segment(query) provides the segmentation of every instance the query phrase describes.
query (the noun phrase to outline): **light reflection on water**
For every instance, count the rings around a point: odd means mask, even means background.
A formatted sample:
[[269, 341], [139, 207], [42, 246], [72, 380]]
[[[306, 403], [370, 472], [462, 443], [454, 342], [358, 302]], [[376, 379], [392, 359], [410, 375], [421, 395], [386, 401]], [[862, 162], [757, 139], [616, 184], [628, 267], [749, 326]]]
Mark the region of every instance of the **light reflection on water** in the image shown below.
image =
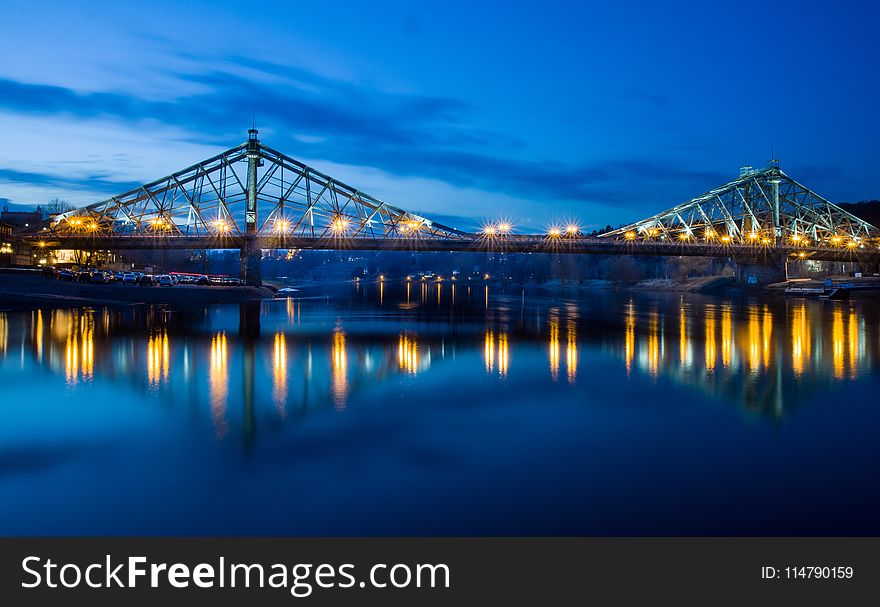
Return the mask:
[[[0, 312], [0, 380], [39, 388], [41, 402], [53, 404], [73, 395], [114, 401], [120, 412], [138, 402], [162, 402], [173, 419], [162, 422], [196, 446], [204, 436], [219, 445], [232, 445], [236, 452], [257, 453], [255, 445], [286, 441], [276, 428], [295, 428], [315, 417], [333, 428], [344, 415], [369, 428], [369, 413], [397, 403], [415, 413], [430, 406], [451, 415], [464, 406], [481, 410], [495, 402], [539, 407], [542, 424], [553, 424], [553, 403], [571, 403], [579, 417], [560, 419], [556, 434], [606, 432], [590, 415], [602, 403], [622, 407], [641, 404], [637, 393], [673, 400], [690, 393], [694, 403], [719, 403], [725, 407], [699, 409], [715, 432], [732, 431], [720, 411], [742, 412], [759, 425], [778, 428], [798, 409], [834, 399], [838, 388], [872, 378], [880, 325], [874, 302], [744, 298], [733, 300], [674, 294], [590, 293], [580, 297], [504, 292], [488, 285], [458, 285], [420, 282], [359, 284], [336, 291], [260, 303], [256, 312], [233, 306], [180, 310], [153, 308], [41, 310], [30, 312]], [[530, 423], [512, 431], [507, 416], [477, 433], [480, 441], [496, 445], [499, 458], [521, 440], [528, 440]], [[16, 422], [40, 417], [39, 402], [5, 402], [0, 417], [8, 434], [0, 434], [0, 453], [13, 442]], [[627, 418], [633, 429], [661, 424], [662, 407]], [[340, 447], [331, 444], [308, 460], [318, 467]], [[430, 442], [437, 419], [427, 428], [416, 429], [410, 440]], [[448, 446], [463, 440], [459, 424], [448, 436]], [[400, 456], [400, 442], [389, 445], [391, 462]], [[557, 530], [602, 533], [603, 529], [565, 527]], [[739, 439], [747, 439], [755, 429], [742, 428]], [[687, 449], [688, 433], [675, 438]], [[588, 465], [575, 458], [569, 465]]]
[[[684, 297], [673, 303], [629, 295], [616, 296], [616, 314], [606, 308], [598, 314], [585, 302], [538, 299], [528, 302], [540, 322], [524, 322], [522, 314], [512, 323], [510, 301], [503, 299], [483, 314], [461, 305], [459, 325], [454, 314], [446, 327], [456, 327], [454, 338], [412, 328], [413, 319], [423, 324], [424, 305], [412, 308], [409, 282], [402, 289], [398, 312], [375, 314], [367, 310], [369, 302], [340, 313], [332, 298], [288, 299], [262, 303], [263, 324], [271, 323], [267, 336], [227, 337], [239, 331], [223, 307], [199, 311], [85, 309], [39, 310], [29, 313], [0, 313], [0, 352], [8, 362], [19, 347], [23, 365], [62, 374], [70, 387], [108, 377], [143, 374], [143, 385], [153, 390], [168, 389], [169, 383], [188, 380], [202, 359], [198, 344], [205, 340], [208, 400], [218, 435], [224, 435], [224, 418], [232, 375], [242, 374], [229, 366], [249, 338], [257, 350], [268, 350], [267, 378], [279, 416], [299, 398], [289, 392], [295, 371], [314, 384], [308, 391], [319, 400], [324, 393], [337, 408], [345, 408], [358, 378], [389, 379], [395, 371], [414, 376], [428, 371], [437, 350], [461, 351], [480, 346], [485, 374], [504, 380], [527, 369], [513, 365], [519, 349], [530, 349], [543, 341], [549, 380], [557, 382], [562, 369], [568, 384], [576, 385], [581, 351], [587, 352], [586, 365], [595, 356], [619, 360], [627, 375], [639, 373], [655, 379], [663, 377], [702, 388], [713, 374], [750, 381], [777, 381], [779, 370], [787, 382], [811, 373], [811, 379], [853, 380], [873, 366], [873, 347], [877, 340], [876, 322], [865, 318], [867, 307], [857, 302], [825, 302], [796, 299], [769, 302], [736, 302]], [[308, 326], [298, 335], [304, 317], [321, 320], [330, 312], [334, 326], [324, 334]], [[312, 375], [313, 349], [327, 349], [326, 366], [318, 362], [318, 375]], [[439, 303], [443, 285], [420, 283], [423, 294], [433, 290]], [[770, 403], [739, 403], [773, 412], [780, 408]], [[387, 305], [384, 281], [377, 290], [379, 307]]]

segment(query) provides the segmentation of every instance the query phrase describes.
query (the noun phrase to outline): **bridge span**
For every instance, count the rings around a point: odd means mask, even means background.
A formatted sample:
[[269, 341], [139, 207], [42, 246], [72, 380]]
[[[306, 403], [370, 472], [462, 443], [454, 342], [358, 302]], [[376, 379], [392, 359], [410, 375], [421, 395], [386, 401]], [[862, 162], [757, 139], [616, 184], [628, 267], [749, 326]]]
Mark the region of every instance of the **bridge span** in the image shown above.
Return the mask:
[[[260, 250], [328, 250], [426, 252], [517, 253], [554, 254], [577, 254], [715, 257], [740, 259], [769, 258], [811, 259], [815, 260], [872, 263], [880, 262], [880, 247], [856, 251], [846, 247], [816, 246], [810, 247], [787, 244], [772, 245], [712, 242], [650, 241], [636, 242], [599, 237], [581, 236], [569, 239], [555, 239], [542, 235], [512, 235], [490, 238], [478, 235], [453, 239], [433, 238], [409, 239], [377, 237], [258, 237], [250, 241], [252, 246]], [[70, 236], [62, 238], [42, 237], [38, 235], [27, 237], [35, 247], [48, 250], [66, 248], [121, 251], [130, 250], [145, 250], [246, 249], [249, 241], [248, 237], [158, 236]]]
[[269, 249], [304, 249], [491, 252], [725, 257], [770, 279], [783, 275], [786, 260], [856, 261], [867, 265], [880, 262], [880, 231], [786, 175], [774, 160], [764, 169], [745, 168], [730, 182], [649, 218], [597, 236], [587, 236], [578, 225], [548, 225], [545, 234], [517, 234], [509, 222], [487, 223], [479, 233], [460, 230], [385, 202], [262, 144], [252, 128], [245, 143], [177, 172], [102, 201], [56, 216], [15, 236], [35, 249], [126, 250], [193, 249], [240, 249], [242, 276], [249, 284], [259, 284], [261, 251]]

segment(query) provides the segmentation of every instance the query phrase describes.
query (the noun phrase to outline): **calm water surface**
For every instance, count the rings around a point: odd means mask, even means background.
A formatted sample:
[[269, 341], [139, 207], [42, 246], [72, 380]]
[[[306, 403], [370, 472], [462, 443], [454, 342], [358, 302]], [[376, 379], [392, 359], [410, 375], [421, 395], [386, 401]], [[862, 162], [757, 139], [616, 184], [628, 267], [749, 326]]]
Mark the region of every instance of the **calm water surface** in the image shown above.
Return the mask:
[[722, 299], [676, 294], [587, 293], [552, 296], [445, 282], [440, 284], [347, 285], [247, 307], [227, 306], [183, 310], [143, 307], [0, 312], [0, 534], [254, 534], [263, 535], [476, 534], [480, 535], [879, 534], [877, 465], [880, 461], [877, 362], [880, 334], [876, 301], [833, 302], [792, 299]]

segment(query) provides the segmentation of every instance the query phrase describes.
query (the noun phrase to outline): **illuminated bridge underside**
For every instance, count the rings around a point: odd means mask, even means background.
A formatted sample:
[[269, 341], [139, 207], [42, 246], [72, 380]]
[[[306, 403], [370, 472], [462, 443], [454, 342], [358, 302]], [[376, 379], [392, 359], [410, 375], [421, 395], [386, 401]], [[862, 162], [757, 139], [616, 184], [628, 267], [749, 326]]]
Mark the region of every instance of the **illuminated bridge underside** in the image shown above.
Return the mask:
[[737, 179], [657, 215], [605, 234], [606, 238], [635, 241], [672, 240], [686, 242], [694, 241], [774, 245], [787, 244], [804, 247], [843, 247], [864, 249], [878, 235], [877, 228], [830, 202], [792, 179], [779, 169], [774, 160], [768, 168], [760, 170], [745, 168]]
[[[282, 237], [261, 237], [256, 240], [256, 246], [262, 249], [367, 250], [390, 251], [424, 251], [518, 253], [684, 256], [759, 258], [782, 255], [828, 261], [880, 261], [880, 249], [851, 249], [844, 247], [812, 247], [806, 254], [804, 247], [791, 245], [765, 246], [734, 243], [725, 244], [699, 242], [689, 243], [662, 241], [636, 243], [602, 238], [583, 237], [562, 242], [541, 236], [510, 236], [489, 239], [476, 236], [453, 239], [335, 238]], [[68, 248], [95, 250], [206, 249], [237, 249], [245, 245], [243, 237], [100, 237], [78, 236], [44, 240], [46, 249]]]

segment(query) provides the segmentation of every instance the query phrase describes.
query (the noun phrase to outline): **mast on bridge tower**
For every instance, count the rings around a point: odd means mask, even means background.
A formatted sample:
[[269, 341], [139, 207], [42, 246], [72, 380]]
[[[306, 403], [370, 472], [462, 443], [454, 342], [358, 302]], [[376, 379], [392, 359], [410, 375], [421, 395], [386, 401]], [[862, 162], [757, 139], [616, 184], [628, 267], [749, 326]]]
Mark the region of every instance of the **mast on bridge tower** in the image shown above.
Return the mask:
[[262, 252], [257, 243], [257, 170], [262, 164], [257, 128], [253, 127], [248, 131], [247, 152], [247, 160], [248, 164], [247, 181], [244, 242], [240, 252], [240, 276], [248, 286], [261, 286], [260, 267]]
[[782, 228], [780, 218], [780, 206], [779, 187], [781, 182], [779, 166], [779, 160], [774, 157], [769, 162], [769, 167], [771, 175], [770, 181], [772, 190], [772, 207], [774, 227], [774, 235], [777, 240], [782, 236]]
[[256, 128], [248, 129], [247, 156], [248, 164], [247, 185], [246, 228], [246, 235], [256, 234], [257, 228], [257, 168], [262, 165], [260, 154], [260, 145], [258, 137], [258, 131]]

